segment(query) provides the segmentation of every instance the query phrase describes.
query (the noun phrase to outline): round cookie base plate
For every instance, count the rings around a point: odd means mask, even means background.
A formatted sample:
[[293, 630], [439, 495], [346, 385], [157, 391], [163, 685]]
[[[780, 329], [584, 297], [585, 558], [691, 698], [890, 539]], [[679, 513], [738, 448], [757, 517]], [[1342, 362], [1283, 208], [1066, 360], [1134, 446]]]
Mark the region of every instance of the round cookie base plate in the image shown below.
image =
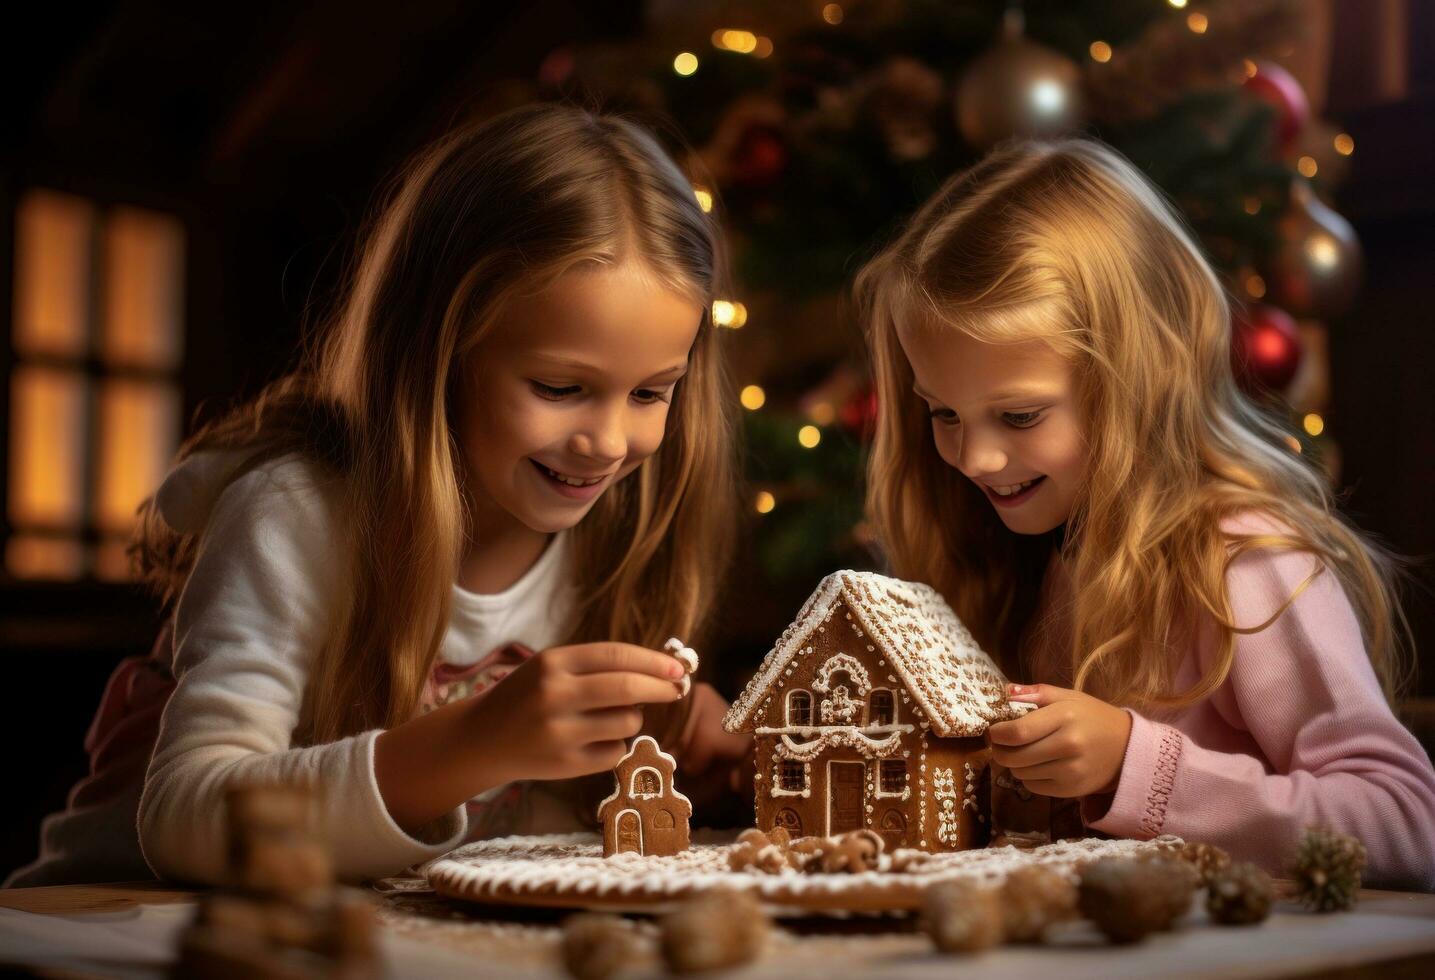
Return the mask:
[[569, 834], [502, 838], [465, 845], [426, 866], [425, 873], [435, 891], [447, 897], [481, 904], [658, 912], [686, 898], [717, 888], [752, 891], [767, 905], [795, 912], [876, 914], [912, 912], [920, 907], [923, 890], [938, 881], [966, 878], [994, 886], [1013, 870], [1031, 864], [1048, 865], [1075, 878], [1083, 864], [1105, 857], [1134, 856], [1180, 845], [1181, 839], [1167, 835], [1148, 842], [1092, 839], [1064, 841], [1028, 850], [1008, 847], [934, 853], [904, 871], [890, 870], [892, 855], [884, 855], [881, 870], [849, 874], [805, 874], [792, 870], [773, 875], [750, 869], [734, 871], [727, 866], [731, 843], [695, 843], [688, 851], [669, 857], [646, 857], [627, 853], [604, 859], [599, 834]]

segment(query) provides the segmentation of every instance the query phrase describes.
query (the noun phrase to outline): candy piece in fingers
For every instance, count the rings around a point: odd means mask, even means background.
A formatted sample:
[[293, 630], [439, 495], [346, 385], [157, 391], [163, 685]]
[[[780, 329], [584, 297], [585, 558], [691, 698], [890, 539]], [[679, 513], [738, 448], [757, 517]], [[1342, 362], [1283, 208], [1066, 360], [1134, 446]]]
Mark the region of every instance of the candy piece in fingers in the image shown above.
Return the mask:
[[675, 657], [683, 666], [686, 672], [684, 676], [679, 682], [682, 696], [687, 696], [691, 689], [691, 676], [696, 670], [698, 666], [698, 658], [696, 652], [690, 648], [685, 646], [681, 640], [675, 637], [669, 639], [664, 646], [664, 650]]

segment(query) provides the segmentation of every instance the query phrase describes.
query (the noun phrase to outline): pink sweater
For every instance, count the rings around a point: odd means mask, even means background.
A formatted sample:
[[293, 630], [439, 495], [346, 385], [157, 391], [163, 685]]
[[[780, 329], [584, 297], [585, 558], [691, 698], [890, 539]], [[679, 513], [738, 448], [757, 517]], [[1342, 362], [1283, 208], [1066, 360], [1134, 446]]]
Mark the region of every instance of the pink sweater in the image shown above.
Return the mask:
[[[1218, 845], [1235, 856], [1281, 874], [1306, 826], [1320, 824], [1358, 837], [1368, 850], [1365, 885], [1435, 891], [1435, 772], [1425, 751], [1388, 708], [1368, 658], [1352, 606], [1333, 572], [1325, 571], [1268, 629], [1253, 635], [1236, 635], [1233, 667], [1227, 680], [1210, 698], [1182, 712], [1156, 720], [1131, 711], [1133, 726], [1115, 795], [1084, 799], [1083, 814], [1089, 827], [1117, 836], [1144, 839], [1164, 833]], [[1309, 553], [1257, 551], [1241, 556], [1228, 571], [1227, 586], [1236, 624], [1259, 625], [1272, 615], [1315, 566]], [[1178, 670], [1177, 688], [1187, 689], [1212, 661], [1214, 643], [1199, 642]]]

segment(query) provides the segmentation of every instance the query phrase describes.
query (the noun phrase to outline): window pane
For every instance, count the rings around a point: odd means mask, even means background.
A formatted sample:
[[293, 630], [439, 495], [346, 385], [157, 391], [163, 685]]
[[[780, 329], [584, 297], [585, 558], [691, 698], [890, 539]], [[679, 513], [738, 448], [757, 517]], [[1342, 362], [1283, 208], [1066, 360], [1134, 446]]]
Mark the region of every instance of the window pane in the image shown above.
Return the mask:
[[16, 350], [22, 355], [40, 353], [83, 357], [88, 351], [88, 326], [90, 313], [92, 248], [95, 213], [93, 206], [81, 198], [46, 190], [30, 190], [23, 195], [16, 210], [13, 331]]
[[7, 571], [16, 578], [27, 579], [74, 579], [80, 576], [83, 565], [83, 553], [80, 543], [75, 539], [41, 537], [36, 535], [16, 534], [6, 542], [5, 561]]
[[182, 224], [170, 216], [138, 208], [120, 207], [107, 214], [104, 233], [104, 309], [100, 349], [102, 358], [111, 364], [169, 370], [178, 366], [182, 344], [184, 237]]
[[48, 368], [18, 366], [12, 373], [8, 507], [10, 522], [19, 529], [38, 526], [77, 528], [82, 518], [86, 422], [86, 381], [81, 372]]
[[899, 793], [906, 787], [906, 762], [898, 760], [899, 761], [882, 761], [880, 765], [879, 777], [881, 791], [885, 793]]
[[142, 500], [154, 492], [164, 477], [178, 441], [180, 402], [178, 392], [172, 385], [154, 382], [115, 379], [102, 382], [99, 391], [98, 420], [100, 432], [94, 514], [95, 523], [104, 531], [124, 533], [132, 526], [135, 511]]

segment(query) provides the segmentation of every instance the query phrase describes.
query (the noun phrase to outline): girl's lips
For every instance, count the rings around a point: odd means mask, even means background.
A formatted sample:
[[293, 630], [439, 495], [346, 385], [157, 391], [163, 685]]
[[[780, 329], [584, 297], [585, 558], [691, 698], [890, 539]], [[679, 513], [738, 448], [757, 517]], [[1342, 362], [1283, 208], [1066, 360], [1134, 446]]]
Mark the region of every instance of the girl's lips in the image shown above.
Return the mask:
[[1018, 506], [1030, 498], [1044, 483], [1045, 477], [1041, 476], [1035, 479], [1029, 486], [1017, 493], [1007, 496], [1002, 496], [998, 494], [989, 486], [982, 484], [983, 490], [992, 502], [998, 507], [1009, 508]]
[[534, 459], [529, 459], [545, 484], [555, 492], [566, 498], [579, 501], [591, 500], [603, 492], [610, 481], [610, 476], [606, 476], [591, 484], [580, 486], [574, 486], [556, 478], [553, 470]]

